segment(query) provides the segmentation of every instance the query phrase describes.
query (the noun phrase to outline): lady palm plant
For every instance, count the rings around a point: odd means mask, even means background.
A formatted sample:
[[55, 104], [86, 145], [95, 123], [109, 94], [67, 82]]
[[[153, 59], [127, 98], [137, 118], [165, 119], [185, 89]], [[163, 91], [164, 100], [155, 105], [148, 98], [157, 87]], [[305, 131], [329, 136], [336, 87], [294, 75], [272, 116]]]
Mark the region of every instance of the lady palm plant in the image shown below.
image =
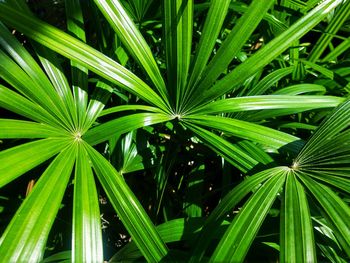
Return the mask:
[[[342, 85], [340, 94], [347, 94], [348, 70], [328, 68], [319, 62], [334, 61], [346, 51], [349, 40], [345, 39], [334, 49], [331, 41], [345, 23], [350, 7], [350, 2], [341, 0], [309, 1], [252, 0], [247, 5], [238, 1], [218, 0], [198, 3], [190, 0], [162, 1], [114, 1], [96, 0], [92, 3], [82, 2], [86, 10], [95, 15], [93, 40], [89, 40], [79, 0], [65, 1], [69, 34], [36, 18], [22, 0], [0, 2], [0, 48], [1, 65], [0, 107], [14, 114], [0, 120], [0, 135], [2, 139], [27, 139], [0, 153], [0, 182], [3, 187], [42, 164], [47, 166], [32, 190], [22, 203], [0, 239], [0, 255], [4, 262], [40, 262], [44, 256], [47, 239], [69, 183], [74, 185], [71, 252], [53, 256], [52, 260], [60, 259], [77, 262], [103, 262], [103, 245], [97, 189], [101, 186], [133, 241], [113, 255], [111, 262], [143, 258], [151, 262], [166, 260], [243, 262], [274, 206], [280, 213], [279, 240], [267, 244], [278, 250], [281, 262], [311, 262], [326, 258], [334, 262], [346, 262], [350, 255], [350, 211], [346, 197], [349, 192], [349, 101], [341, 97], [323, 95], [336, 85]], [[221, 202], [205, 215], [204, 205], [197, 203], [206, 179], [203, 158], [195, 159], [201, 147], [215, 159], [220, 156], [227, 167], [244, 178], [233, 188], [224, 177]], [[125, 180], [129, 172], [142, 170], [151, 172], [156, 185], [156, 218], [151, 218]], [[187, 172], [177, 183], [186, 182], [183, 206], [177, 215], [169, 213], [173, 208], [164, 201], [167, 187], [174, 181], [172, 172], [185, 156], [179, 154], [190, 155]], [[141, 157], [136, 130], [153, 126], [158, 140], [147, 144], [160, 149], [152, 158]], [[306, 52], [300, 39], [326, 18], [328, 25], [310, 52]], [[154, 35], [151, 43], [146, 43], [147, 25], [152, 24], [163, 29], [161, 45]], [[285, 132], [281, 128], [317, 129], [306, 142], [295, 133]], [[33, 41], [29, 52], [7, 28], [15, 28]], [[161, 15], [151, 22], [143, 21], [150, 8], [162, 4]], [[55, 53], [70, 59], [71, 77], [67, 76]], [[282, 118], [293, 114], [311, 120], [309, 124], [294, 121], [281, 122]], [[186, 245], [184, 249], [171, 249], [176, 240]], [[309, 75], [318, 76], [314, 83], [304, 80]], [[226, 14], [241, 14], [228, 22]], [[328, 115], [318, 127], [318, 119]], [[262, 28], [267, 28], [267, 34], [259, 33]], [[161, 219], [159, 212], [162, 207], [164, 215]], [[155, 54], [156, 48], [165, 52]], [[223, 27], [228, 34], [222, 37]]]

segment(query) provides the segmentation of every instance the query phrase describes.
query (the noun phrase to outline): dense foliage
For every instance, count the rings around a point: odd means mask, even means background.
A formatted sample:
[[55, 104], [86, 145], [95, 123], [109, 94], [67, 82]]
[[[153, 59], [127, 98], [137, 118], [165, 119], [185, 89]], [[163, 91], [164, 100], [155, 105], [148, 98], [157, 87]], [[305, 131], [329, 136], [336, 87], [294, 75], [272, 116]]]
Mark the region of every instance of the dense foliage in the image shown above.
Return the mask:
[[350, 108], [349, 25], [350, 1], [344, 0], [207, 0], [88, 0], [44, 1], [2, 0], [0, 4], [0, 209], [1, 226], [0, 257], [2, 262], [130, 262], [134, 261], [165, 262], [241, 262], [245, 261], [288, 262], [349, 262], [350, 258], [350, 129]]

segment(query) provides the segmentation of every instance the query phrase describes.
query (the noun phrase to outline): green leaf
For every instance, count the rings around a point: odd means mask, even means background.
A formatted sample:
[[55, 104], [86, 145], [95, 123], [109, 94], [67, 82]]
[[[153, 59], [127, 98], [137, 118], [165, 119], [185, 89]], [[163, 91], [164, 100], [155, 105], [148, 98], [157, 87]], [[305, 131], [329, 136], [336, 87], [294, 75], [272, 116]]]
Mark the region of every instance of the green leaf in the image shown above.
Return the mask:
[[153, 56], [150, 48], [146, 42], [142, 35], [136, 26], [126, 12], [121, 4], [119, 0], [108, 1], [104, 0], [93, 0], [116, 33], [126, 48], [145, 70], [164, 100], [164, 101], [168, 102], [168, 95], [164, 81]]
[[286, 128], [299, 129], [312, 130], [316, 130], [317, 128], [317, 126], [303, 123], [295, 122], [289, 122], [285, 123], [282, 123], [277, 126], [280, 128]]
[[[268, 145], [277, 149], [292, 143], [298, 143], [298, 138], [294, 136], [266, 127], [259, 125], [243, 121], [224, 117], [204, 115], [193, 115], [185, 117], [184, 121], [195, 124], [215, 129], [237, 137], [246, 139], [254, 141], [260, 143], [264, 145]], [[295, 145], [291, 147], [296, 151], [299, 145]]]
[[38, 138], [57, 137], [66, 135], [70, 134], [64, 130], [55, 128], [48, 125], [39, 123], [9, 119], [0, 119], [0, 139], [15, 138]]
[[47, 160], [54, 155], [63, 149], [71, 141], [70, 138], [66, 139], [58, 138], [48, 138], [20, 145], [0, 152], [0, 172], [1, 176], [0, 179], [0, 187], [2, 187], [26, 172]]
[[317, 262], [312, 223], [306, 195], [302, 186], [297, 180], [294, 172], [290, 172], [287, 177], [281, 212], [281, 235], [280, 258], [281, 262]]
[[122, 117], [118, 118], [102, 124], [90, 130], [83, 136], [84, 140], [93, 145], [94, 145], [109, 139], [114, 135], [119, 134], [119, 135], [139, 128], [167, 121], [173, 119], [165, 114], [153, 113], [138, 113], [136, 114], [129, 115]]
[[134, 1], [128, 0], [123, 0], [123, 4], [124, 4], [126, 10], [130, 16], [132, 16], [133, 19], [137, 21], [134, 22], [141, 23], [145, 21], [145, 23], [149, 22], [145, 19], [149, 18], [147, 17], [148, 13], [150, 10], [150, 8], [154, 2], [154, 0], [138, 0]]
[[328, 172], [324, 170], [318, 171], [312, 171], [306, 170], [308, 171], [302, 171], [306, 174], [320, 181], [324, 182], [329, 185], [331, 185], [345, 192], [350, 193], [350, 181], [348, 178], [344, 178], [339, 176], [335, 176], [332, 172]]
[[276, 109], [294, 109], [302, 111], [310, 110], [320, 108], [329, 108], [338, 106], [344, 99], [340, 97], [326, 96], [311, 96], [307, 95], [299, 96], [273, 95], [267, 95], [263, 96], [254, 96], [234, 98], [218, 100], [196, 109], [190, 113], [194, 114], [198, 113], [203, 114], [215, 114], [223, 112], [230, 112], [249, 111], [253, 110]]
[[348, 19], [350, 10], [350, 2], [346, 1], [343, 1], [342, 5], [337, 9], [333, 17], [333, 18], [325, 30], [325, 31], [318, 40], [313, 46], [313, 48], [310, 53], [308, 59], [310, 62], [314, 62], [318, 60], [322, 55], [331, 42], [331, 41], [338, 31], [346, 21]]
[[89, 145], [85, 143], [84, 145], [87, 151], [97, 176], [114, 208], [126, 228], [147, 260], [152, 262], [161, 260], [167, 253], [167, 249], [154, 226], [139, 202], [127, 185], [123, 178], [107, 160]]
[[199, 127], [195, 125], [187, 124], [185, 125], [188, 127], [196, 134], [212, 149], [234, 166], [240, 170], [245, 173], [251, 169], [258, 164], [258, 161], [253, 158], [245, 152], [238, 147], [231, 143], [227, 141], [223, 138], [209, 131]]
[[220, 75], [227, 67], [241, 49], [260, 22], [266, 13], [274, 2], [274, 0], [254, 0], [252, 2], [247, 10], [239, 20], [225, 40], [220, 48], [208, 65], [202, 75], [203, 76], [200, 82], [199, 86], [201, 91], [207, 90], [217, 79]]
[[[272, 26], [276, 27], [279, 33], [287, 29], [287, 26], [273, 15], [268, 13], [266, 13], [263, 18], [266, 21]], [[235, 12], [241, 13], [245, 13], [249, 7], [247, 4], [240, 2], [231, 2], [229, 6], [229, 9]], [[207, 2], [205, 3], [196, 3], [195, 6], [195, 10], [197, 11], [201, 11], [210, 7], [211, 7], [212, 2]]]
[[[2, 52], [0, 52], [0, 56], [3, 61], [3, 66], [5, 67], [2, 71], [3, 77], [17, 89], [31, 99], [40, 103], [40, 105], [50, 112], [59, 117], [66, 125], [68, 127], [72, 127], [72, 121], [68, 111], [49, 80], [31, 55], [26, 50], [7, 29], [1, 22], [0, 24], [0, 44], [8, 53], [13, 58], [14, 62], [6, 55]], [[30, 86], [35, 87], [35, 93], [31, 87]]]
[[[334, 155], [332, 151], [327, 153], [325, 147], [331, 147], [338, 146], [338, 151], [341, 147], [345, 152], [350, 150], [347, 144], [334, 144], [334, 140], [337, 134], [349, 126], [350, 121], [350, 117], [348, 113], [350, 109], [350, 100], [348, 99], [337, 107], [333, 111], [322, 123], [305, 146], [303, 148], [296, 159], [295, 162], [298, 166], [303, 165], [312, 164], [312, 159], [321, 159], [319, 154], [324, 155], [321, 157], [328, 157]], [[346, 138], [350, 134], [346, 133]], [[323, 154], [324, 151], [327, 155]], [[342, 137], [339, 138], [342, 139]]]
[[245, 93], [243, 94], [246, 96], [258, 95], [265, 94], [267, 90], [268, 90], [279, 81], [283, 79], [285, 77], [289, 75], [293, 72], [293, 67], [286, 67], [288, 68], [284, 68], [278, 69], [269, 74], [261, 80], [254, 86]]
[[260, 227], [275, 199], [278, 193], [281, 189], [285, 181], [285, 177], [290, 169], [286, 168], [271, 178], [261, 187], [252, 196], [243, 207], [229, 227], [216, 248], [210, 260], [212, 262], [243, 262], [244, 258]]
[[339, 250], [341, 250], [341, 247], [330, 226], [329, 222], [326, 221], [325, 218], [321, 218], [317, 219], [314, 216], [313, 220], [318, 224], [315, 228], [322, 236], [324, 240], [328, 240], [322, 244], [321, 242], [317, 243], [317, 245], [320, 249], [322, 251], [322, 255], [330, 261], [330, 262], [335, 263], [345, 263], [347, 262], [346, 257], [343, 253], [339, 253]]
[[189, 89], [196, 85], [197, 81], [199, 80], [212, 52], [217, 39], [219, 34], [227, 12], [231, 0], [211, 0], [209, 6], [209, 10], [207, 14], [201, 35], [198, 45], [195, 52], [195, 56], [192, 62], [191, 67], [192, 68], [190, 78], [188, 85]]
[[8, 52], [9, 56], [12, 57], [17, 64], [40, 89], [44, 93], [45, 93], [50, 97], [55, 96], [55, 91], [49, 80], [34, 59], [29, 53], [14, 36], [9, 31], [1, 22], [0, 25], [0, 30], [1, 34], [0, 43], [4, 50]]
[[278, 56], [297, 40], [299, 39], [327, 16], [327, 14], [344, 1], [340, 0], [325, 0], [311, 11], [309, 12], [295, 23], [289, 28], [268, 43], [251, 57], [237, 67], [222, 79], [218, 81], [215, 85], [203, 93], [202, 90], [200, 98], [194, 96], [196, 99], [196, 104], [200, 102], [207, 102], [222, 95], [226, 92], [233, 89], [244, 82], [248, 78], [265, 66]]
[[290, 86], [280, 89], [273, 93], [275, 95], [299, 95], [307, 93], [309, 93], [323, 94], [326, 92], [326, 88], [323, 86], [316, 84], [312, 84], [302, 83], [304, 84], [299, 84]]
[[[116, 167], [119, 173], [122, 174], [128, 173], [145, 169], [147, 167], [151, 167], [155, 165], [152, 161], [153, 161], [152, 157], [145, 158], [142, 154], [143, 147], [139, 147], [135, 142], [134, 138], [136, 133], [132, 131], [126, 134], [120, 138], [118, 138], [118, 142], [112, 138], [109, 143], [111, 155], [111, 158], [116, 159]], [[147, 147], [144, 147], [148, 150], [151, 150]], [[112, 147], [113, 144], [117, 146]], [[110, 162], [113, 164], [113, 161]]]
[[97, 191], [92, 171], [87, 154], [82, 145], [79, 145], [76, 160], [75, 168], [74, 191], [73, 220], [72, 252], [72, 262], [103, 262], [102, 235]]
[[180, 111], [183, 102], [183, 98], [187, 81], [190, 61], [192, 42], [193, 12], [193, 0], [172, 0], [174, 1], [163, 0], [163, 12], [164, 16], [163, 20], [164, 30], [164, 36], [166, 55], [166, 59], [168, 79], [168, 83], [170, 90], [169, 92], [171, 97], [175, 99], [175, 111]]
[[[71, 68], [73, 88], [74, 99], [77, 111], [78, 122], [77, 129], [82, 130], [86, 115], [86, 110], [88, 102], [88, 70], [78, 62], [71, 61]], [[67, 26], [69, 33], [81, 40], [81, 41], [86, 42], [86, 37], [84, 27], [84, 21], [82, 12], [79, 0], [65, 0], [65, 7], [67, 19]]]
[[71, 258], [71, 251], [69, 250], [67, 251], [59, 252], [48, 257], [41, 261], [39, 262], [42, 263], [46, 263], [53, 262], [57, 263], [58, 262], [62, 263], [64, 259], [65, 260], [70, 260]]
[[310, 67], [316, 71], [317, 71], [322, 74], [326, 77], [330, 79], [334, 80], [334, 72], [324, 67], [310, 61], [304, 60], [300, 60], [300, 62], [304, 64], [309, 67]]
[[41, 44], [33, 43], [36, 48], [37, 54], [43, 67], [51, 82], [59, 96], [62, 100], [69, 113], [74, 125], [77, 123], [77, 117], [76, 108], [68, 81], [65, 76], [63, 70], [61, 66], [58, 62], [56, 54], [52, 51], [40, 45]]
[[337, 47], [332, 50], [321, 60], [323, 63], [326, 62], [337, 59], [337, 58], [350, 48], [350, 37], [340, 43]]
[[15, 92], [1, 85], [0, 86], [0, 107], [4, 108], [18, 114], [28, 118], [36, 121], [45, 123], [55, 127], [62, 127], [62, 124], [44, 109], [41, 107]]
[[300, 178], [307, 188], [312, 194], [316, 200], [321, 206], [324, 212], [328, 217], [328, 219], [335, 229], [335, 234], [337, 237], [347, 255], [350, 256], [350, 220], [349, 222], [350, 214], [350, 210], [348, 205], [337, 195], [328, 187], [320, 184], [313, 180], [303, 173], [298, 173], [299, 178]]
[[236, 145], [239, 147], [253, 158], [257, 160], [260, 163], [266, 165], [266, 164], [270, 164], [274, 161], [272, 157], [263, 150], [264, 149], [257, 144], [256, 144], [248, 140], [238, 140]]
[[153, 107], [149, 106], [139, 105], [119, 105], [121, 106], [110, 107], [112, 108], [104, 109], [99, 115], [99, 116], [103, 116], [114, 113], [125, 111], [131, 111], [140, 110], [157, 113], [162, 113], [162, 111], [158, 108]]
[[147, 85], [140, 79], [130, 71], [108, 57], [82, 42], [54, 27], [35, 18], [26, 15], [10, 7], [9, 4], [4, 3], [0, 3], [0, 18], [6, 23], [15, 28], [34, 40], [64, 56], [77, 62], [99, 75], [152, 104], [157, 106], [165, 111], [168, 111], [168, 107], [160, 97]]
[[113, 89], [110, 85], [102, 81], [98, 81], [96, 85], [97, 88], [92, 95], [92, 99], [90, 100], [84, 117], [84, 121], [82, 125], [82, 128], [81, 133], [85, 133], [94, 123], [99, 116], [100, 112], [101, 113], [109, 99], [112, 93]]
[[198, 238], [196, 247], [194, 248], [190, 262], [200, 262], [203, 258], [204, 254], [212, 239], [216, 232], [214, 231], [223, 220], [224, 216], [235, 208], [235, 207], [241, 200], [258, 186], [270, 178], [279, 174], [284, 171], [285, 167], [277, 167], [265, 170], [264, 170], [250, 177], [248, 177], [242, 182], [232, 189], [221, 201], [215, 208], [209, 216], [204, 225], [203, 230], [201, 234]]
[[1, 260], [7, 262], [37, 262], [42, 259], [44, 252], [47, 238], [60, 206], [73, 166], [75, 158], [75, 147], [71, 146], [60, 153], [49, 166], [35, 185], [34, 189], [25, 200], [17, 211], [11, 222], [6, 229], [0, 240], [0, 248]]
[[61, 105], [61, 101], [56, 92], [55, 95], [51, 96], [53, 94], [47, 94], [46, 90], [44, 89], [31, 79], [13, 60], [0, 50], [0, 59], [2, 62], [0, 65], [0, 77], [1, 77], [15, 88], [19, 92], [48, 111], [53, 117], [57, 119], [68, 129], [72, 128], [72, 124], [69, 119], [62, 112], [63, 106], [59, 107]]
[[189, 172], [189, 178], [187, 183], [186, 188], [183, 204], [184, 213], [190, 218], [202, 217], [203, 213], [203, 199], [202, 194], [204, 190], [204, 185], [205, 165], [199, 165], [201, 166], [196, 166], [193, 170]]
[[[280, 116], [285, 116], [311, 110], [313, 110], [319, 107], [319, 109], [336, 107], [344, 101], [344, 99], [340, 97], [320, 96], [294, 96], [295, 99], [291, 99], [290, 101], [292, 104], [294, 100], [296, 102], [294, 106], [284, 108], [267, 110], [263, 110], [256, 112], [249, 113], [245, 113], [244, 117], [240, 116], [240, 118], [248, 120], [252, 122], [264, 120], [275, 117]], [[309, 104], [303, 104], [303, 99], [310, 100], [309, 107], [315, 106], [316, 108], [312, 109], [313, 108], [307, 108]], [[297, 106], [296, 98], [300, 97], [300, 107]]]
[[[203, 217], [198, 217], [194, 218], [179, 218], [168, 221], [157, 226], [157, 230], [162, 238], [166, 243], [176, 242], [178, 241], [187, 240], [191, 241], [196, 234], [200, 231], [203, 225], [204, 219]], [[110, 260], [110, 263], [123, 261], [124, 260], [128, 261], [139, 260], [142, 255], [137, 248], [134, 242], [131, 242], [118, 251]], [[226, 220], [219, 227], [216, 238], [221, 236], [224, 232], [229, 224]]]
[[[37, 43], [32, 43], [32, 44], [47, 75], [52, 85], [58, 94], [61, 98], [71, 116], [73, 123], [76, 123], [76, 112], [72, 94], [70, 90], [70, 87], [61, 67], [58, 62], [56, 56], [53, 52]], [[30, 10], [25, 1], [15, 0], [14, 3], [25, 13], [29, 15], [33, 15]], [[42, 72], [38, 72], [38, 68], [35, 68], [39, 74]], [[47, 78], [44, 75], [43, 78]], [[31, 59], [29, 57], [29, 62]]]

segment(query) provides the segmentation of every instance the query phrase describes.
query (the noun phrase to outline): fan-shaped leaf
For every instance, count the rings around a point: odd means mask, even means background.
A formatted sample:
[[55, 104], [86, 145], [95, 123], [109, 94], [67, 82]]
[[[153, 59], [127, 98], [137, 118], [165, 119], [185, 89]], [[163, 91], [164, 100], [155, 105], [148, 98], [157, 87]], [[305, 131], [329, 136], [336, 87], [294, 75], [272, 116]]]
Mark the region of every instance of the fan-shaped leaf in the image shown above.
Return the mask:
[[280, 256], [281, 262], [316, 262], [315, 244], [314, 241], [313, 228], [308, 204], [304, 190], [301, 184], [297, 180], [295, 175], [292, 171], [288, 173], [285, 187], [285, 191], [283, 201], [281, 212], [281, 244], [280, 248], [281, 253]]
[[284, 172], [286, 167], [276, 167], [269, 169], [265, 170], [245, 179], [245, 180], [231, 190], [221, 201], [215, 208], [210, 215], [203, 226], [203, 230], [201, 234], [198, 238], [198, 242], [194, 249], [191, 257], [190, 262], [200, 262], [202, 259], [207, 248], [210, 243], [213, 236], [216, 232], [217, 226], [223, 221], [223, 217], [229, 212], [231, 212], [238, 203], [247, 195], [254, 190], [265, 181], [272, 177]]
[[222, 261], [231, 262], [243, 262], [245, 256], [262, 223], [266, 216], [278, 193], [281, 189], [285, 181], [285, 176], [287, 175], [289, 167], [270, 178], [257, 192], [256, 191], [243, 207], [229, 227], [214, 252], [210, 260], [212, 262], [218, 262]]
[[34, 40], [63, 55], [77, 62], [110, 81], [133, 93], [147, 101], [161, 108], [168, 112], [168, 108], [161, 98], [148, 86], [144, 82], [131, 72], [116, 62], [89, 46], [54, 27], [35, 18], [26, 15], [12, 8], [7, 3], [0, 3], [0, 18], [6, 23], [16, 28]]
[[96, 5], [98, 6], [100, 10], [114, 30], [124, 45], [133, 56], [140, 64], [146, 71], [164, 100], [168, 102], [168, 96], [164, 81], [149, 47], [142, 35], [136, 26], [126, 12], [121, 4], [119, 0], [105, 1], [107, 0], [95, 0]]

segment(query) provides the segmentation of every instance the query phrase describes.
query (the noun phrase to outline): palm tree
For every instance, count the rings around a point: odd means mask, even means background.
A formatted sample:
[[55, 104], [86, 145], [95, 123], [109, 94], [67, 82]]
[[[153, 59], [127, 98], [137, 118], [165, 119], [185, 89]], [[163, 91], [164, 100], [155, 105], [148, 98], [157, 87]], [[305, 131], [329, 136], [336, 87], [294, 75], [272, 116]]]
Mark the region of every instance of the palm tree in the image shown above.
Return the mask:
[[[71, 260], [75, 262], [103, 262], [103, 247], [96, 179], [133, 240], [112, 258], [116, 261], [133, 256], [142, 256], [150, 262], [176, 258], [192, 262], [204, 260], [242, 262], [273, 206], [278, 204], [280, 211], [279, 243], [272, 245], [279, 250], [281, 262], [313, 262], [323, 257], [335, 262], [346, 261], [350, 255], [350, 210], [345, 198], [350, 190], [348, 132], [350, 102], [339, 96], [325, 96], [326, 84], [302, 82], [296, 85], [285, 85], [274, 90], [270, 87], [288, 75], [296, 81], [306, 77], [307, 72], [316, 72], [324, 75], [335, 74], [343, 81], [347, 78], [317, 63], [333, 60], [344, 53], [348, 44], [347, 39], [326, 55], [332, 39], [328, 31], [335, 35], [347, 18], [350, 2], [341, 0], [307, 1], [285, 1], [280, 5], [271, 0], [254, 0], [248, 5], [228, 0], [213, 0], [199, 4], [189, 0], [162, 1], [162, 46], [157, 42], [147, 44], [142, 19], [155, 1], [114, 1], [96, 0], [87, 7], [96, 17], [95, 25], [100, 43], [95, 48], [88, 44], [79, 0], [66, 1], [67, 22], [69, 34], [36, 18], [22, 0], [0, 2], [0, 60], [0, 106], [13, 114], [11, 118], [0, 119], [0, 135], [2, 139], [27, 139], [0, 152], [0, 186], [5, 186], [43, 163], [47, 167], [19, 208], [0, 239], [0, 255], [4, 262], [39, 262], [43, 258], [48, 237], [69, 183], [74, 184]], [[170, 130], [169, 143], [161, 154], [156, 156], [158, 193], [158, 206], [162, 206], [161, 201], [169, 176], [168, 172], [181, 157], [173, 154], [177, 144], [192, 141], [191, 147], [202, 145], [208, 148], [245, 177], [237, 186], [227, 189], [219, 204], [205, 218], [201, 207], [195, 207], [190, 199], [201, 193], [187, 191], [185, 210], [188, 218], [202, 217], [196, 227], [188, 229], [188, 221], [181, 216], [156, 226], [124, 179], [127, 165], [136, 160], [137, 148], [133, 143], [136, 130], [151, 126], [164, 128], [167, 124]], [[295, 134], [282, 131], [272, 124], [281, 117], [313, 110], [328, 115], [306, 142]], [[337, 12], [307, 58], [299, 40], [332, 13]], [[232, 9], [242, 14], [224, 39], [220, 34], [226, 16]], [[32, 40], [33, 51], [38, 60], [18, 41], [5, 25], [19, 31]], [[184, 253], [171, 251], [166, 243], [185, 239], [191, 239], [191, 249]], [[256, 34], [257, 29], [267, 24], [270, 29], [269, 37], [246, 48]], [[56, 52], [70, 60], [71, 78], [66, 76]], [[115, 148], [125, 163], [115, 166], [109, 157]], [[154, 46], [165, 50], [164, 63], [154, 56]], [[299, 10], [300, 18], [294, 22], [289, 19], [288, 10]], [[284, 127], [311, 128], [307, 124], [290, 122]], [[101, 13], [111, 30], [99, 29]], [[112, 48], [108, 40], [107, 32], [116, 40]], [[93, 73], [97, 80], [89, 84], [88, 73]], [[238, 207], [239, 212], [227, 220], [227, 215]], [[104, 152], [98, 144], [108, 145], [110, 151]], [[119, 98], [113, 102], [110, 97], [116, 92]], [[317, 237], [329, 240], [326, 244], [319, 242]], [[201, 33], [197, 42], [194, 27]], [[196, 180], [186, 186], [192, 190]], [[147, 169], [142, 165], [130, 170]], [[127, 147], [117, 147], [117, 140]], [[264, 70], [275, 64], [271, 72]], [[205, 19], [196, 15], [205, 12]], [[186, 238], [185, 231], [194, 232]], [[196, 164], [195, 171], [202, 169]], [[165, 71], [158, 65], [165, 65]]]

